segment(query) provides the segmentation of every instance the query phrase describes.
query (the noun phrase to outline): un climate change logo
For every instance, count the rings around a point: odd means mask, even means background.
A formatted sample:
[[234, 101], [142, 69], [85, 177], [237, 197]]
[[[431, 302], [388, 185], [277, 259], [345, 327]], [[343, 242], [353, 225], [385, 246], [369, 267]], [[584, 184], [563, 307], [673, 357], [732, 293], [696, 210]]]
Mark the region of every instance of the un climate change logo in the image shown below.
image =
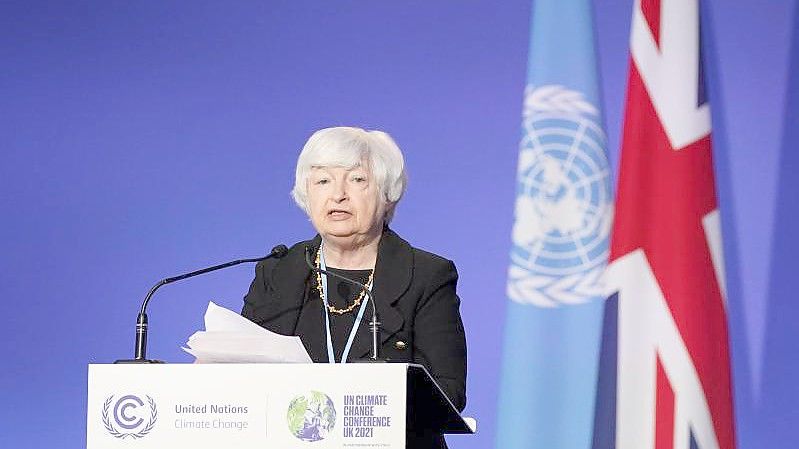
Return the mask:
[[290, 432], [297, 438], [303, 441], [313, 442], [322, 440], [327, 437], [334, 427], [336, 418], [336, 412], [333, 401], [325, 394], [317, 391], [311, 391], [303, 395], [295, 397], [289, 404], [287, 415], [287, 422]]
[[107, 431], [114, 437], [124, 439], [130, 437], [134, 439], [141, 438], [149, 434], [157, 421], [157, 409], [155, 401], [149, 396], [145, 396], [146, 402], [136, 395], [126, 395], [118, 397], [115, 402], [113, 394], [105, 400], [102, 411], [102, 421]]
[[608, 165], [605, 153], [605, 136], [599, 124], [597, 109], [585, 100], [581, 93], [568, 90], [561, 86], [552, 85], [534, 88], [528, 87], [525, 94], [524, 126], [517, 177], [517, 195], [508, 288], [508, 296], [516, 302], [544, 307], [554, 307], [564, 304], [579, 304], [604, 294], [599, 281], [606, 262], [612, 215]]

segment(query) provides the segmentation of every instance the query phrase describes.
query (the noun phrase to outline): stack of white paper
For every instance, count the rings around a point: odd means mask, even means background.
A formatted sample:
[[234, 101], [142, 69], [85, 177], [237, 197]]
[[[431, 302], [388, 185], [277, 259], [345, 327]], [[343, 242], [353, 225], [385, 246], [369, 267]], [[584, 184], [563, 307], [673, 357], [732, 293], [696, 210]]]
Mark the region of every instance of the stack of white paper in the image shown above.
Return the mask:
[[183, 349], [194, 356], [197, 363], [313, 363], [298, 336], [284, 336], [269, 331], [263, 328], [234, 312], [210, 302], [205, 315], [205, 331], [198, 331], [191, 336]]

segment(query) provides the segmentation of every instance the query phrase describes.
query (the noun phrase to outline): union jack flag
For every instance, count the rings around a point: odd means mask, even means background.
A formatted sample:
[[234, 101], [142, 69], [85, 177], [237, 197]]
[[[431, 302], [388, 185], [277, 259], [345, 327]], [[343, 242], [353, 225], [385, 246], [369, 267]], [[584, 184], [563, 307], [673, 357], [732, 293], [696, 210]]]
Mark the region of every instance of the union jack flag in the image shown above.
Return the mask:
[[606, 305], [606, 316], [595, 422], [594, 449], [735, 449], [735, 443], [721, 233], [713, 170], [710, 109], [705, 93], [700, 31], [700, 9], [698, 0], [635, 0], [631, 32], [629, 74], [620, 169], [609, 267], [605, 278], [613, 294]]

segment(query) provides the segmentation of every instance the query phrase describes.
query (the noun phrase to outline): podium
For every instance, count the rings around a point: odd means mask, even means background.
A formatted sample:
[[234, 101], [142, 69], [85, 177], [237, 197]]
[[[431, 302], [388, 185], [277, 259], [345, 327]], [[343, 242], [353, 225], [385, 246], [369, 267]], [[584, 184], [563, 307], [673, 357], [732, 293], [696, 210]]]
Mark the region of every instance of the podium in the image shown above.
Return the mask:
[[474, 424], [464, 420], [423, 366], [412, 364], [226, 364], [88, 365], [87, 449], [112, 448], [142, 449], [171, 447], [210, 448], [371, 448], [401, 449], [406, 447], [406, 433], [474, 433]]

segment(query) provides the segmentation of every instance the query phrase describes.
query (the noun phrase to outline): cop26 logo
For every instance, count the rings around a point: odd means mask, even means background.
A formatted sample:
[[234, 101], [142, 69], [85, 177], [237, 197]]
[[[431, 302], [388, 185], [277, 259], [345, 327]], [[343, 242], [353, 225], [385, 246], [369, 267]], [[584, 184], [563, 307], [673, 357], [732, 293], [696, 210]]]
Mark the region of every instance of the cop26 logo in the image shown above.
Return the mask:
[[322, 440], [330, 434], [335, 426], [336, 412], [334, 403], [327, 394], [317, 391], [310, 391], [291, 400], [287, 412], [287, 422], [289, 431], [299, 440], [310, 442], [314, 442]]
[[509, 298], [516, 302], [543, 307], [579, 304], [604, 295], [600, 281], [608, 255], [612, 212], [609, 170], [605, 149], [605, 136], [599, 122], [599, 112], [581, 93], [558, 85], [546, 85], [536, 87], [528, 86], [525, 95], [523, 130], [517, 176], [517, 192], [511, 261], [507, 290]]
[[130, 437], [134, 439], [142, 438], [150, 433], [157, 421], [157, 409], [155, 401], [149, 396], [145, 395], [146, 403], [139, 396], [128, 394], [116, 398], [112, 395], [105, 400], [102, 411], [102, 420], [105, 428], [113, 437], [124, 439]]

